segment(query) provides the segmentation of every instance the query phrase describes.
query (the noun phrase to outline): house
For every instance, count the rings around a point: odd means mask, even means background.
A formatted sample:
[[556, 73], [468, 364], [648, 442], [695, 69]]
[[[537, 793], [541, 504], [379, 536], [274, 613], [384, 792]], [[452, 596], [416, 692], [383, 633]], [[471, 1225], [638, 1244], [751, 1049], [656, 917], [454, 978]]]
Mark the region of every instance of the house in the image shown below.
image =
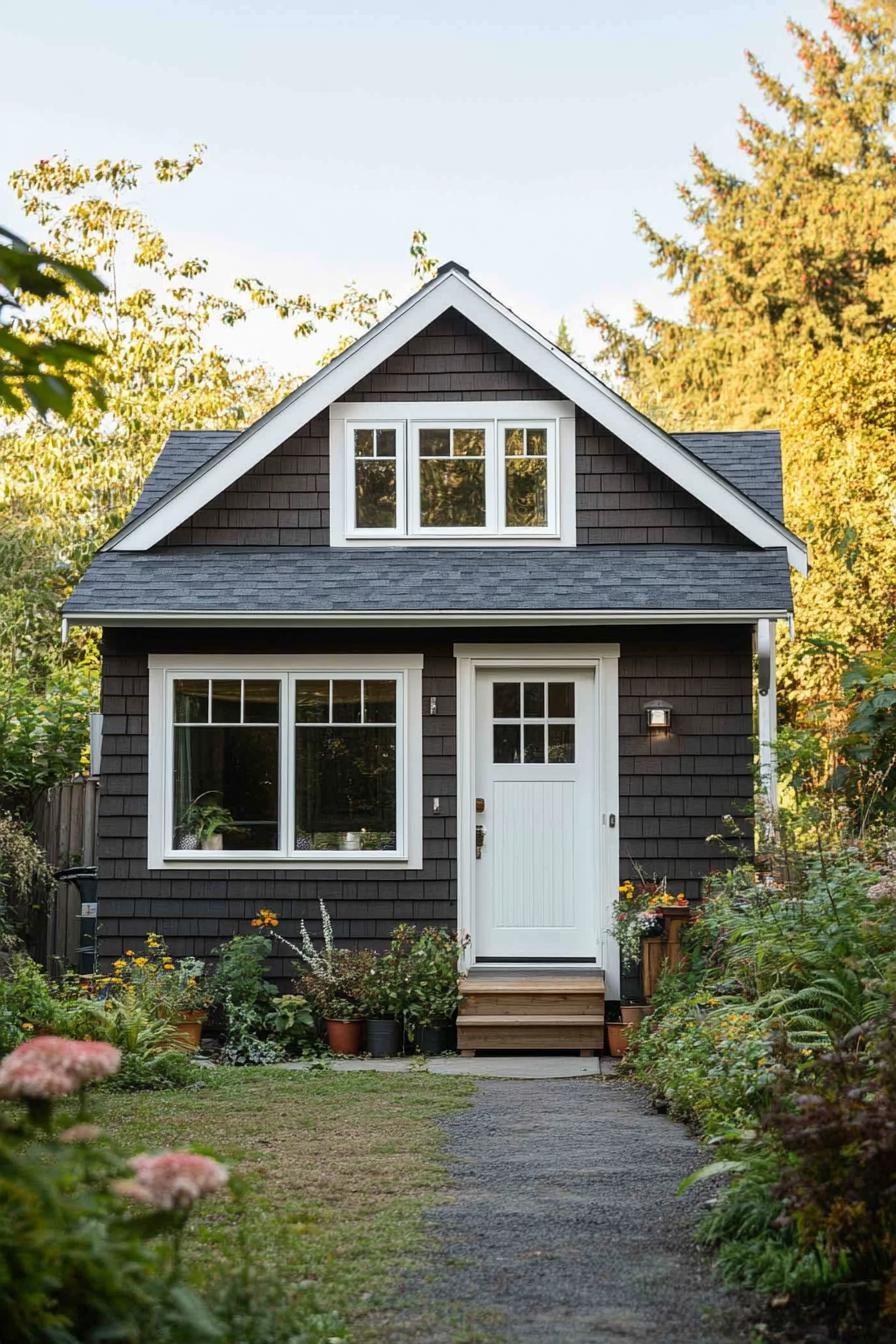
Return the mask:
[[[774, 624], [791, 613], [790, 566], [806, 573], [807, 549], [783, 524], [779, 441], [775, 432], [666, 434], [487, 292], [459, 264], [446, 263], [425, 286], [247, 430], [171, 434], [126, 525], [100, 550], [65, 609], [65, 621], [103, 627], [103, 738], [98, 852], [101, 952], [109, 957], [150, 929], [162, 930], [175, 953], [204, 955], [266, 904], [278, 910], [287, 933], [328, 905], [339, 940], [382, 946], [396, 921], [436, 922], [470, 931], [470, 983], [483, 991], [479, 1007], [491, 1023], [502, 984], [520, 1019], [543, 986], [619, 998], [621, 978], [609, 917], [620, 879], [642, 868], [696, 898], [704, 875], [727, 860], [706, 838], [753, 805], [753, 735], [758, 731], [765, 788], [773, 790]], [[594, 1036], [558, 1013], [563, 994], [524, 1042], [588, 1046]]]

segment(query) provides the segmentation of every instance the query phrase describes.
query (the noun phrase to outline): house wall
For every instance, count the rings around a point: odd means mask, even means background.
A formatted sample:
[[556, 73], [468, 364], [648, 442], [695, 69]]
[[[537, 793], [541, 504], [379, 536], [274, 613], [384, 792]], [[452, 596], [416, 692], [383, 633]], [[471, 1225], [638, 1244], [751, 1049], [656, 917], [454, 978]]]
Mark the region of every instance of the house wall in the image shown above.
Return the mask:
[[[325, 899], [341, 943], [383, 945], [396, 922], [456, 924], [456, 758], [454, 642], [481, 642], [483, 631], [457, 629], [434, 631], [105, 631], [104, 640], [103, 703], [104, 729], [98, 845], [101, 956], [109, 959], [153, 929], [163, 932], [175, 954], [205, 955], [232, 932], [243, 931], [260, 904], [277, 909], [285, 936], [295, 937], [302, 917], [316, 930], [318, 897]], [[147, 653], [278, 653], [365, 652], [374, 648], [379, 652], [423, 652], [424, 864], [422, 872], [301, 872], [265, 870], [147, 871]], [[538, 630], [538, 642], [620, 642], [620, 823], [621, 877], [635, 874], [636, 865], [696, 897], [707, 870], [730, 862], [706, 837], [723, 829], [724, 815], [748, 811], [752, 800], [752, 659], [750, 630], [745, 627], [663, 627]], [[643, 729], [642, 702], [664, 697], [674, 705], [674, 734], [667, 740], [650, 739]], [[531, 630], [502, 630], [502, 642], [532, 642]], [[285, 982], [291, 975], [288, 959], [279, 958], [272, 969]], [[432, 796], [440, 797], [440, 814], [432, 814]], [[430, 696], [436, 696], [437, 714], [428, 714]]]
[[[666, 543], [746, 546], [742, 537], [590, 417], [577, 412], [577, 532], [579, 545]], [[324, 414], [311, 421], [230, 488], [170, 535], [162, 545], [328, 545], [329, 537], [328, 415]], [[344, 401], [563, 400], [561, 395], [459, 314], [449, 310], [346, 393]]]

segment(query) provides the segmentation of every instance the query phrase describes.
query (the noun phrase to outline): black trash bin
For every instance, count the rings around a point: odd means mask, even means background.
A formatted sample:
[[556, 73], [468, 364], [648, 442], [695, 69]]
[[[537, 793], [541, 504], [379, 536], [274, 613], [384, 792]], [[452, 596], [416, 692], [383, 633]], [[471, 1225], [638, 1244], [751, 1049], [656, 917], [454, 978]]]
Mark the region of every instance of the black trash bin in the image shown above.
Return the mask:
[[81, 975], [91, 975], [96, 973], [97, 961], [97, 870], [95, 866], [82, 866], [59, 870], [54, 875], [59, 880], [71, 882], [79, 892], [81, 903], [79, 931], [78, 970]]

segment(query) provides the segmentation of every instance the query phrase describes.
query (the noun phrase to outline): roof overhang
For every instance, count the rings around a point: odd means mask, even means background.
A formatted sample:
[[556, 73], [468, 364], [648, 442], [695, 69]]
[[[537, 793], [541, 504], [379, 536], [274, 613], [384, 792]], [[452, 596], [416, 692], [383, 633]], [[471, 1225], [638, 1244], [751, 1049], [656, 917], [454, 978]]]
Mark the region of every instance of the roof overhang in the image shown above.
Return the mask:
[[278, 628], [335, 627], [354, 628], [397, 627], [404, 628], [495, 625], [506, 626], [595, 625], [741, 624], [753, 625], [759, 620], [789, 619], [789, 610], [757, 609], [720, 610], [690, 609], [665, 610], [573, 609], [544, 611], [516, 610], [345, 611], [297, 612], [183, 612], [97, 611], [72, 613], [63, 617], [63, 637], [72, 625], [115, 628], [182, 627]]
[[791, 531], [605, 385], [599, 379], [504, 306], [460, 269], [448, 268], [411, 297], [180, 484], [127, 525], [103, 549], [140, 552], [151, 548], [229, 487], [299, 429], [320, 414], [450, 307], [456, 310], [542, 378], [756, 546], [786, 548], [790, 564], [804, 575], [808, 569], [807, 546]]

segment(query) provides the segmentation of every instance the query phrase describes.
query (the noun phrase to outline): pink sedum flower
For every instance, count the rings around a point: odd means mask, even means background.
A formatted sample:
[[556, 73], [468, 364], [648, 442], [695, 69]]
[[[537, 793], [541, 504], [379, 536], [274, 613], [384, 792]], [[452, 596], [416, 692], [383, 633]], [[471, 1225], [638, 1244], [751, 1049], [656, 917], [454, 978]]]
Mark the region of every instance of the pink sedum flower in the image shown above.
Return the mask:
[[229, 1177], [227, 1169], [217, 1161], [204, 1155], [178, 1151], [156, 1155], [140, 1154], [130, 1159], [129, 1164], [135, 1173], [134, 1179], [115, 1182], [113, 1188], [118, 1194], [161, 1210], [187, 1209], [204, 1196], [217, 1192], [227, 1184]]
[[72, 1094], [87, 1084], [117, 1072], [121, 1062], [121, 1053], [115, 1046], [95, 1041], [75, 1041], [53, 1036], [38, 1036], [23, 1042], [0, 1062], [0, 1099], [47, 1100]]

